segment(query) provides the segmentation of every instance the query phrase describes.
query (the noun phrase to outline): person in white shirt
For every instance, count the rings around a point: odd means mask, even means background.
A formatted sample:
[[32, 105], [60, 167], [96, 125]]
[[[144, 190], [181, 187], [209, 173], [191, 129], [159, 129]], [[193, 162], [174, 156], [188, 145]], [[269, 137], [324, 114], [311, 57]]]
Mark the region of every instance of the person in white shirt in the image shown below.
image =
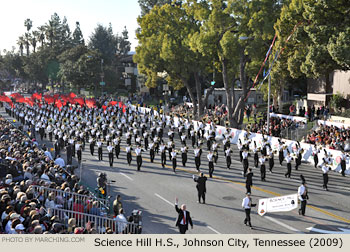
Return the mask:
[[324, 161], [326, 160], [323, 160], [322, 168], [323, 176], [323, 189], [328, 191], [328, 185], [327, 187], [329, 179], [328, 172], [332, 169], [327, 165], [329, 164]]
[[135, 150], [137, 165], [137, 171], [141, 171], [140, 170], [142, 163], [142, 157], [141, 152], [143, 151], [139, 145], [138, 148], [137, 146]]
[[115, 150], [115, 154], [117, 159], [119, 158], [120, 150], [120, 139], [119, 137], [115, 137], [117, 138], [113, 139], [114, 148]]
[[245, 216], [244, 223], [245, 225], [249, 225], [249, 226], [252, 230], [253, 228], [251, 224], [251, 217], [250, 219], [251, 207], [257, 206], [255, 205], [257, 204], [252, 204], [251, 193], [247, 192], [249, 193], [246, 193], [246, 197], [244, 198], [243, 199], [242, 204], [242, 208], [244, 208], [246, 217]]
[[263, 156], [259, 158], [260, 168], [261, 177], [261, 181], [266, 181], [266, 169], [265, 164], [266, 160], [265, 156]]
[[82, 145], [80, 141], [76, 143], [75, 146], [75, 150], [77, 151], [77, 155], [78, 163], [81, 163], [82, 157]]
[[126, 233], [127, 230], [126, 230], [128, 223], [126, 217], [124, 215], [124, 211], [122, 207], [119, 211], [119, 213], [116, 217], [115, 219], [118, 227], [118, 234]]
[[232, 162], [231, 157], [231, 153], [233, 153], [233, 151], [229, 148], [228, 147], [225, 151], [225, 155], [226, 159], [227, 169], [230, 169], [230, 166]]
[[176, 170], [177, 164], [177, 159], [176, 161], [177, 153], [177, 152], [174, 148], [171, 152], [171, 157], [173, 168], [173, 172], [177, 172], [174, 170]]
[[242, 152], [243, 146], [240, 138], [237, 144], [237, 147], [239, 151], [240, 162], [242, 162], [243, 158], [242, 154], [243, 150]]
[[341, 156], [341, 160], [340, 164], [341, 168], [341, 172], [342, 176], [345, 176], [346, 164], [346, 160], [348, 156], [348, 155], [345, 154], [344, 149], [341, 153], [340, 158]]
[[291, 176], [291, 163], [293, 159], [290, 155], [290, 153], [288, 150], [287, 155], [285, 158], [285, 159], [287, 163], [287, 172], [285, 174], [286, 179], [287, 177], [290, 178]]
[[314, 163], [314, 167], [317, 168], [318, 162], [319, 161], [318, 158], [318, 154], [320, 151], [315, 143], [312, 154], [313, 155]]
[[197, 146], [194, 150], [195, 159], [195, 163], [197, 171], [201, 170], [200, 169], [201, 161], [200, 163], [201, 159], [200, 161], [201, 153], [201, 149], [198, 147]]
[[301, 202], [301, 208], [298, 210], [299, 214], [304, 216], [305, 214], [306, 206], [308, 197], [308, 193], [306, 185], [306, 181], [304, 179], [302, 182], [302, 185], [299, 186], [298, 191], [298, 197]]
[[107, 147], [108, 154], [110, 167], [114, 166], [113, 165], [114, 157], [113, 148], [111, 141]]
[[103, 159], [102, 145], [103, 145], [102, 141], [100, 139], [96, 142], [98, 149], [98, 157], [99, 161], [102, 161]]
[[159, 147], [159, 149], [161, 153], [161, 163], [163, 168], [165, 167], [166, 163], [166, 147], [163, 142], [162, 142]]
[[212, 177], [212, 175], [214, 171], [214, 161], [213, 163], [214, 156], [213, 151], [210, 150], [208, 155], [207, 155], [209, 170], [209, 175], [211, 179]]

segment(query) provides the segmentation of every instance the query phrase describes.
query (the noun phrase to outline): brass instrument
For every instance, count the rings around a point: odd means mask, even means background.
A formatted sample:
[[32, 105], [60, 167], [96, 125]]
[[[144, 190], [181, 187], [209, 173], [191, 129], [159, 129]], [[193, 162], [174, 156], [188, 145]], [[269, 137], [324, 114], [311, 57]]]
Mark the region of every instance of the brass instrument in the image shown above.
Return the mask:
[[229, 121], [225, 121], [225, 126], [229, 127], [228, 126], [230, 125]]
[[68, 118], [65, 118], [62, 120], [63, 124], [67, 125], [69, 122]]
[[113, 116], [111, 119], [113, 123], [114, 122], [115, 123], [117, 121], [118, 117], [117, 116]]
[[80, 115], [78, 118], [78, 122], [81, 122], [82, 121], [82, 117]]
[[54, 122], [54, 121], [51, 117], [48, 121], [48, 123], [53, 124]]

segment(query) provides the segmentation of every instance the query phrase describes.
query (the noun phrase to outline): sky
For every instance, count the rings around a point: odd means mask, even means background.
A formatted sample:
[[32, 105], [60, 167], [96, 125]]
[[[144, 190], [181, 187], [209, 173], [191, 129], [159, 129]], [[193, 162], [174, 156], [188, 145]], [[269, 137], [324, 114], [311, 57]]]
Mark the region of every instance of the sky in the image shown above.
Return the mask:
[[137, 0], [1, 0], [0, 28], [0, 50], [2, 53], [4, 49], [11, 50], [14, 45], [17, 51], [18, 47], [16, 42], [19, 36], [23, 35], [26, 31], [24, 24], [24, 20], [28, 18], [32, 20], [33, 24], [32, 30], [48, 22], [52, 14], [56, 13], [60, 16], [61, 20], [66, 17], [72, 33], [78, 20], [85, 40], [86, 42], [98, 24], [101, 24], [107, 27], [111, 22], [114, 34], [122, 32], [124, 25], [129, 32], [129, 40], [131, 43], [131, 52], [137, 45], [137, 41], [135, 31], [138, 28], [137, 19], [141, 12]]

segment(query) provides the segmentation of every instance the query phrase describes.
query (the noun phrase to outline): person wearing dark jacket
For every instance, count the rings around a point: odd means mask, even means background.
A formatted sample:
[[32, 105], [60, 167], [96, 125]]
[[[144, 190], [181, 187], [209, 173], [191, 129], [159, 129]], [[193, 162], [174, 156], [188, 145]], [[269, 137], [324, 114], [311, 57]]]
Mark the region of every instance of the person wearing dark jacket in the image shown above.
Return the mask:
[[250, 168], [249, 167], [248, 172], [246, 175], [246, 189], [247, 189], [246, 193], [251, 193], [251, 188], [253, 184], [253, 178], [252, 180], [254, 173], [253, 175], [252, 168]]
[[192, 220], [190, 216], [190, 212], [186, 210], [186, 205], [184, 204], [183, 203], [179, 209], [178, 204], [178, 198], [176, 198], [175, 201], [175, 210], [177, 211], [178, 215], [177, 221], [176, 222], [176, 226], [178, 227], [181, 234], [185, 234], [188, 229], [188, 225], [190, 224], [192, 229], [193, 229], [193, 225]]
[[196, 183], [197, 183], [196, 186], [198, 194], [198, 203], [201, 203], [201, 199], [203, 199], [203, 204], [205, 204], [205, 200], [206, 186], [207, 177], [201, 172], [199, 177], [195, 177], [193, 174], [193, 178]]

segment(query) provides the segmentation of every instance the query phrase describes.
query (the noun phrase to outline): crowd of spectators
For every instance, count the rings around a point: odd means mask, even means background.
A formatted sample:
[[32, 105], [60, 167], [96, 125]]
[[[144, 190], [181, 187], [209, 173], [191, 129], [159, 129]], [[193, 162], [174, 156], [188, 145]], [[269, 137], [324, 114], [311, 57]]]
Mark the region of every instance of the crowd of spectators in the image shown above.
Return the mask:
[[323, 146], [330, 149], [349, 151], [350, 151], [350, 130], [349, 128], [347, 129], [343, 126], [340, 128], [333, 125], [329, 126], [325, 125], [320, 125], [319, 128], [308, 134], [305, 140], [306, 143], [322, 145]]
[[[11, 123], [0, 116], [0, 214], [1, 218], [0, 225], [0, 233], [15, 234], [32, 233], [37, 234], [46, 233], [50, 234], [61, 233], [96, 233], [96, 228], [93, 222], [87, 222], [82, 226], [78, 226], [77, 218], [65, 218], [53, 214], [53, 208], [65, 208], [69, 201], [61, 197], [57, 194], [51, 193], [46, 197], [34, 189], [35, 185], [42, 187], [46, 187], [62, 191], [67, 193], [72, 192], [81, 195], [89, 195], [88, 191], [78, 184], [78, 177], [58, 165], [47, 155], [46, 147], [40, 148], [35, 139], [31, 139], [25, 135]], [[89, 202], [71, 202], [74, 210], [95, 215], [100, 215], [98, 206], [99, 202], [93, 200]], [[112, 229], [106, 229], [105, 233], [111, 233]]]

